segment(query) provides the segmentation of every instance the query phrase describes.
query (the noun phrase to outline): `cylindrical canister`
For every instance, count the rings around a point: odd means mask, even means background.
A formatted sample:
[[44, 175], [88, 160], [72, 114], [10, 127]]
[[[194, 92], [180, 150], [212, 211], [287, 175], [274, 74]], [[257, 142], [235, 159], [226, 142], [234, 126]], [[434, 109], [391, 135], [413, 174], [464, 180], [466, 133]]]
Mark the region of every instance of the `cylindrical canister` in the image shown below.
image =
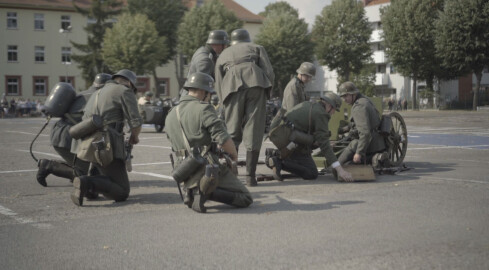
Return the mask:
[[74, 139], [81, 139], [93, 133], [98, 130], [101, 130], [103, 126], [103, 120], [101, 116], [99, 115], [92, 115], [91, 117], [86, 119], [75, 125], [70, 128], [69, 131], [70, 136]]

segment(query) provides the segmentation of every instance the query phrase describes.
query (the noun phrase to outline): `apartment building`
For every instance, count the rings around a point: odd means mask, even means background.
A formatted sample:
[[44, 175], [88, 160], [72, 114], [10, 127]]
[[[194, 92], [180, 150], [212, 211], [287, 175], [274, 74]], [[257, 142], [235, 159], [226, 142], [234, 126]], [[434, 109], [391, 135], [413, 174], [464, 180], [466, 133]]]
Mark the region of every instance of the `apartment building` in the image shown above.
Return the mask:
[[[0, 0], [0, 94], [4, 94], [9, 98], [39, 99], [44, 100], [49, 94], [50, 89], [58, 82], [70, 82], [79, 92], [86, 89], [85, 82], [81, 75], [81, 71], [71, 59], [71, 54], [82, 54], [71, 46], [70, 40], [85, 45], [87, 41], [87, 35], [83, 28], [94, 21], [76, 13], [71, 0]], [[175, 97], [179, 91], [174, 62], [157, 68], [157, 82], [154, 81], [153, 76], [138, 73], [137, 87], [140, 92], [151, 90], [159, 93], [162, 97]], [[238, 18], [244, 21], [244, 27], [249, 31], [252, 38], [257, 34], [262, 23], [263, 18], [247, 10], [232, 0], [221, 0], [224, 5], [236, 14]], [[183, 0], [185, 5], [189, 7], [205, 4], [204, 0]], [[75, 3], [82, 8], [90, 6], [91, 0], [80, 0]]]

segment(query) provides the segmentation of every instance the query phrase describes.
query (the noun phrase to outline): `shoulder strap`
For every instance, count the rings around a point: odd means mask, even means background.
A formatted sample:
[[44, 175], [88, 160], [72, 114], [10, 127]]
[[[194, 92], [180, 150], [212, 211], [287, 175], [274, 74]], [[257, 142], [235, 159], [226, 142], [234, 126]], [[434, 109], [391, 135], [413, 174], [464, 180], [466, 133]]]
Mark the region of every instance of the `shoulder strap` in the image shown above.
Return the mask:
[[311, 107], [310, 105], [309, 116], [309, 121], [308, 134], [312, 133], [311, 132], [312, 116], [312, 111], [313, 103], [310, 103]]
[[179, 110], [180, 106], [177, 106], [176, 108], [176, 112], [178, 123], [179, 121], [181, 131], [184, 139], [186, 149], [190, 155], [191, 151], [190, 147], [186, 134], [184, 132], [182, 122], [181, 124], [181, 120]]

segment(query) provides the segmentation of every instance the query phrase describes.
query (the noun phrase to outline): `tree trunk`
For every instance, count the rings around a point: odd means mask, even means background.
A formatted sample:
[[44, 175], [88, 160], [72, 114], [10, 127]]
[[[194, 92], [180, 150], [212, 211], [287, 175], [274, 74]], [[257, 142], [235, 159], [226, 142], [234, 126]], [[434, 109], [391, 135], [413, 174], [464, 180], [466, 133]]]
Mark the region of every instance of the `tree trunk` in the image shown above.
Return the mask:
[[418, 109], [417, 98], [417, 76], [413, 77], [413, 81], [412, 98], [412, 108], [413, 110], [417, 110]]
[[184, 67], [182, 56], [180, 53], [177, 53], [174, 59], [175, 67], [175, 71], [177, 79], [177, 81], [179, 85], [179, 89], [182, 89], [186, 78], [183, 73], [184, 71]]
[[157, 80], [156, 66], [153, 70], [152, 74], [153, 76], [155, 88], [155, 97], [158, 98], [159, 98], [161, 93], [160, 92], [158, 87], [159, 85], [158, 78]]
[[477, 71], [476, 74], [476, 86], [474, 90], [473, 101], [473, 110], [477, 110], [478, 103], [479, 97], [478, 99], [479, 94], [480, 84], [482, 76], [482, 71]]

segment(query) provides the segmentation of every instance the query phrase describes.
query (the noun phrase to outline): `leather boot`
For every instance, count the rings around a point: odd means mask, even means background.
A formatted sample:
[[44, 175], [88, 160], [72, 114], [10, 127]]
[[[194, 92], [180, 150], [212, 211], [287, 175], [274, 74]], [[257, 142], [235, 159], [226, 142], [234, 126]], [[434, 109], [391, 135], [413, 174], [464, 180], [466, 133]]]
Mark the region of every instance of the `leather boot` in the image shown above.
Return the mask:
[[279, 181], [283, 181], [283, 178], [281, 174], [282, 166], [282, 161], [277, 157], [272, 157], [270, 160], [270, 164], [272, 167], [273, 175], [274, 179]]
[[89, 184], [90, 184], [89, 180], [89, 176], [82, 176], [78, 177], [75, 177], [74, 181], [73, 182], [74, 189], [71, 194], [71, 199], [75, 205], [80, 206], [84, 205], [83, 204], [83, 199], [86, 195], [88, 190], [89, 190]]
[[258, 161], [259, 155], [259, 151], [247, 151], [246, 158], [246, 171], [247, 169], [246, 178], [246, 182], [248, 186], [257, 186], [256, 175], [256, 168]]
[[54, 160], [40, 159], [38, 162], [38, 166], [39, 168], [36, 176], [38, 183], [45, 187], [47, 186], [46, 177], [50, 174], [60, 177], [70, 179], [72, 182], [75, 176], [73, 170], [73, 168], [69, 166], [65, 163], [61, 161]]
[[230, 191], [218, 188], [211, 194], [209, 199], [213, 201], [220, 202], [225, 204], [232, 205], [233, 202], [236, 196], [235, 193]]
[[38, 168], [39, 168], [36, 176], [37, 180], [37, 182], [41, 185], [45, 187], [47, 186], [46, 179], [46, 178], [51, 172], [50, 164], [50, 160], [44, 159], [40, 159], [38, 162]]
[[206, 208], [204, 205], [204, 204], [206, 200], [207, 199], [205, 195], [201, 194], [198, 188], [194, 188], [193, 190], [192, 188], [193, 195], [194, 201], [193, 199], [192, 208], [193, 210], [199, 213], [206, 213]]
[[188, 208], [192, 208], [192, 207], [194, 200], [193, 194], [192, 190], [185, 190], [184, 200], [184, 204], [187, 205]]

